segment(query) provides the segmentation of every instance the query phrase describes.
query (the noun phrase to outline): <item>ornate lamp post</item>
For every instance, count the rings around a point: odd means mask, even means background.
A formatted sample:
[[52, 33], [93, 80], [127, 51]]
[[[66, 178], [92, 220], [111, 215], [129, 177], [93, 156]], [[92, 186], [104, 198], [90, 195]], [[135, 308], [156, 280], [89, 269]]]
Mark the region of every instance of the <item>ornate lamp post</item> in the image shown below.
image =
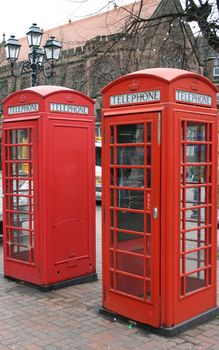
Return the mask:
[[[13, 35], [10, 37], [5, 45], [6, 58], [10, 62], [11, 66], [11, 72], [13, 76], [18, 77], [22, 74], [26, 72], [31, 72], [32, 82], [32, 86], [36, 86], [37, 79], [37, 75], [42, 72], [46, 78], [50, 78], [53, 74], [54, 63], [59, 59], [61, 48], [61, 44], [53, 36], [45, 42], [44, 49], [40, 47], [43, 31], [34, 23], [30, 28], [26, 35], [27, 35], [28, 44], [31, 50], [31, 51], [28, 55], [28, 60], [24, 61], [21, 67], [20, 72], [15, 72], [15, 64], [18, 58], [21, 46], [18, 41]], [[44, 62], [44, 55], [46, 59], [49, 67], [49, 71], [46, 70]]]

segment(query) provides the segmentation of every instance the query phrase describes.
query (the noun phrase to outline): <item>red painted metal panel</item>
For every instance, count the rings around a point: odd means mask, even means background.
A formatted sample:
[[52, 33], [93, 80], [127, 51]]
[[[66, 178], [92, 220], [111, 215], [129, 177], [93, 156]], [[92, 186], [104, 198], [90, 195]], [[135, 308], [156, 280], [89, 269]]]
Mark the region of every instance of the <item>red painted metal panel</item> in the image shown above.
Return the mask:
[[[120, 116], [107, 119], [104, 124], [106, 135], [105, 146], [103, 150], [103, 157], [104, 181], [103, 188], [104, 196], [103, 249], [104, 292], [103, 303], [104, 307], [132, 319], [153, 325], [158, 327], [160, 320], [159, 308], [160, 234], [160, 190], [159, 129], [159, 113], [145, 113], [141, 115], [129, 116], [123, 116], [122, 122]], [[154, 217], [152, 212], [157, 209], [158, 217]]]
[[39, 285], [43, 287], [85, 276], [95, 275], [96, 269], [95, 244], [95, 130], [93, 111], [93, 101], [82, 93], [69, 89], [54, 87], [38, 87], [15, 92], [4, 101], [3, 146], [3, 179], [5, 196], [4, 203], [4, 252], [5, 258], [4, 271], [5, 275]]
[[[216, 225], [217, 213], [217, 121], [216, 96], [217, 88], [207, 79], [195, 73], [166, 68], [144, 70], [120, 77], [103, 88], [103, 129], [104, 142], [103, 153], [104, 157], [103, 172], [103, 269], [103, 305], [109, 310], [141, 322], [159, 327], [173, 327], [212, 309], [216, 306], [216, 239], [217, 229]], [[151, 265], [149, 270], [142, 262], [142, 252], [139, 248], [147, 233], [143, 229], [136, 233], [136, 226], [144, 227], [141, 212], [142, 208], [120, 208], [120, 202], [116, 200], [128, 191], [126, 202], [130, 202], [131, 190], [128, 184], [115, 184], [117, 177], [114, 172], [121, 170], [117, 163], [116, 155], [121, 146], [116, 140], [116, 129], [120, 125], [146, 123], [150, 115], [154, 115], [154, 123], [160, 114], [159, 129], [154, 129], [153, 138], [158, 130], [162, 153], [153, 143], [156, 161], [150, 165], [156, 169], [152, 174], [152, 180], [157, 184], [151, 193], [145, 187], [144, 209], [147, 213], [147, 203], [151, 201], [153, 208], [153, 195], [159, 193], [156, 189], [160, 188], [160, 211], [159, 215], [160, 225], [154, 230], [154, 245], [157, 249], [157, 255], [151, 256]], [[143, 278], [152, 272], [155, 266], [160, 276], [155, 283], [153, 303], [149, 303], [138, 295], [139, 290], [147, 290], [147, 279]], [[130, 219], [118, 230], [122, 210], [130, 213]], [[133, 154], [133, 144], [126, 143], [122, 145]], [[125, 168], [130, 171], [134, 167], [127, 162]], [[127, 291], [127, 278], [133, 278]], [[123, 276], [119, 285], [117, 275]], [[141, 142], [136, 147], [146, 147]], [[130, 235], [130, 240], [124, 239], [125, 235]], [[140, 193], [141, 189], [136, 185], [136, 190]], [[145, 249], [145, 260], [149, 257]], [[140, 169], [142, 164], [134, 165]], [[123, 137], [128, 131], [123, 130]], [[134, 213], [139, 215], [134, 218]]]
[[[14, 123], [3, 125], [3, 177], [4, 199], [3, 224], [4, 222], [4, 259], [5, 275], [10, 275], [15, 278], [27, 280], [33, 283], [39, 283], [38, 267], [39, 255], [39, 241], [38, 220], [39, 220], [37, 208], [38, 192], [38, 183], [37, 179], [38, 173], [38, 165], [37, 160], [38, 156], [38, 152], [36, 144], [37, 126], [37, 122], [28, 121], [28, 123]], [[19, 268], [15, 269], [16, 263]]]

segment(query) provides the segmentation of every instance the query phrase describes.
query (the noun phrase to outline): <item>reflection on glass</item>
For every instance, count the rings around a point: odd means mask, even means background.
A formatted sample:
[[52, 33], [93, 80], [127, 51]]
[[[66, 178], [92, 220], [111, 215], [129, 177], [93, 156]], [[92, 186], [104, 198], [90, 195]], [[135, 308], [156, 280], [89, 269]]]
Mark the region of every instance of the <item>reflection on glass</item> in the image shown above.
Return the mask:
[[205, 256], [205, 249], [203, 249], [190, 253], [186, 254], [186, 271], [187, 273], [197, 269], [206, 265]]
[[30, 163], [24, 162], [20, 162], [18, 163], [12, 163], [6, 164], [6, 172], [7, 174], [9, 170], [10, 175], [13, 176], [25, 178], [25, 177], [29, 177], [33, 176], [33, 171], [32, 164]]
[[[114, 162], [114, 147], [110, 147], [110, 164], [112, 164], [113, 166]], [[102, 147], [97, 147], [100, 148]], [[101, 164], [100, 165], [101, 167]]]
[[110, 251], [110, 267], [113, 268], [114, 268], [114, 251]]
[[146, 255], [150, 257], [151, 253], [151, 236], [147, 234], [146, 239]]
[[146, 260], [146, 277], [150, 278], [151, 276], [151, 260], [152, 259], [148, 258]]
[[142, 124], [129, 124], [125, 125], [118, 125], [117, 128], [117, 143], [143, 143], [144, 141], [144, 125]]
[[186, 162], [192, 163], [205, 162], [207, 161], [206, 149], [206, 145], [189, 145], [189, 143], [186, 147]]
[[151, 142], [151, 123], [147, 123], [147, 141], [148, 143]]
[[146, 186], [147, 188], [151, 188], [151, 169], [147, 169], [146, 172]]
[[192, 231], [181, 234], [180, 245], [180, 251], [183, 252], [187, 252], [191, 250], [194, 250], [198, 248], [203, 247], [207, 245], [207, 234], [206, 229], [199, 229]]
[[116, 273], [116, 288], [117, 290], [127, 294], [132, 295], [136, 297], [143, 298], [144, 296], [144, 280], [134, 278], [134, 277], [122, 275], [118, 273], [117, 275]]
[[144, 232], [144, 214], [138, 213], [126, 212], [118, 211], [116, 212], [117, 216], [117, 227], [120, 229], [124, 229], [133, 231]]
[[119, 186], [135, 187], [139, 187], [143, 188], [144, 186], [144, 169], [128, 168], [120, 168], [116, 170], [117, 179], [116, 184]]
[[114, 142], [114, 128], [112, 125], [110, 128], [110, 143], [113, 144]]
[[206, 209], [204, 208], [195, 208], [197, 209], [190, 210], [186, 210], [186, 226], [185, 228], [187, 229], [203, 225], [206, 223], [206, 214], [205, 216]]
[[111, 189], [110, 192], [110, 206], [114, 206], [114, 190]]
[[140, 209], [144, 209], [144, 193], [143, 191], [125, 190], [117, 190], [117, 207], [123, 208]]
[[206, 183], [206, 166], [187, 166], [186, 169], [186, 182], [189, 183]]
[[[31, 199], [27, 197], [16, 196], [12, 196], [14, 197], [11, 197], [10, 209], [12, 209], [18, 211], [23, 211], [21, 212], [27, 211], [25, 212], [31, 211], [33, 205]], [[31, 202], [31, 208], [30, 209], [30, 204]]]
[[113, 248], [114, 246], [114, 231], [112, 230], [110, 230], [110, 248]]
[[22, 159], [27, 160], [28, 158], [28, 147], [26, 146], [14, 146], [10, 147], [10, 159], [15, 159], [13, 160], [17, 159], [20, 160]]
[[110, 226], [113, 227], [114, 227], [114, 212], [112, 209], [110, 212]]
[[206, 187], [190, 187], [192, 188], [187, 188], [185, 189], [186, 201], [186, 206], [187, 208], [192, 206], [194, 205], [198, 205], [205, 204], [206, 202], [206, 191], [207, 191]]
[[205, 141], [206, 139], [206, 124], [202, 123], [194, 122], [187, 122], [186, 135], [186, 139], [190, 141]]
[[15, 229], [11, 230], [11, 238], [12, 242], [18, 244], [28, 247], [30, 243], [29, 240], [29, 231], [22, 229], [24, 230], [18, 230]]
[[151, 148], [149, 145], [147, 148], [147, 165], [151, 165]]
[[144, 148], [143, 146], [139, 146], [135, 147], [134, 146], [128, 147], [119, 147], [121, 146], [117, 147], [117, 164], [120, 165], [144, 165]]
[[[14, 259], [26, 262], [29, 262], [30, 260], [30, 249], [28, 249], [28, 247], [21, 245], [12, 244], [11, 247], [11, 257]], [[31, 261], [32, 263], [33, 261], [33, 256]]]
[[205, 270], [201, 270], [203, 271], [193, 273], [187, 276], [186, 279], [186, 293], [188, 293], [197, 290], [206, 286], [206, 281], [205, 283], [206, 277], [206, 272]]
[[114, 168], [110, 168], [110, 185], [112, 185], [113, 187], [114, 183]]
[[146, 214], [146, 231], [147, 233], [151, 233], [151, 214]]
[[151, 299], [151, 294], [150, 281], [146, 281], [146, 297], [147, 301], [150, 301]]
[[[15, 130], [10, 130], [10, 139], [9, 139], [11, 144], [22, 144], [27, 143], [28, 137], [28, 129], [13, 129]], [[32, 136], [30, 133], [30, 142], [32, 142]]]
[[116, 242], [117, 249], [126, 251], [133, 252], [144, 255], [144, 237], [141, 235], [128, 233], [119, 231], [118, 233], [117, 231], [117, 244]]
[[114, 274], [111, 270], [110, 275], [110, 288], [113, 289], [114, 289]]
[[119, 254], [117, 251], [116, 256], [116, 269], [120, 271], [126, 272], [132, 274], [140, 276], [144, 276], [144, 260], [142, 256], [131, 255], [119, 252]]

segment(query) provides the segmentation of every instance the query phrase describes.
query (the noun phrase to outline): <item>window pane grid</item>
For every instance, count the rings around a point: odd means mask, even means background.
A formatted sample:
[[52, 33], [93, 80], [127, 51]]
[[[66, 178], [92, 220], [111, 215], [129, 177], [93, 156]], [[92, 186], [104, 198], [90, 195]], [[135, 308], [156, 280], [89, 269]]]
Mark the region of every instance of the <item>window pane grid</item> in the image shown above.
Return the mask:
[[180, 198], [181, 217], [180, 260], [180, 292], [181, 298], [187, 294], [208, 286], [211, 282], [211, 205], [212, 207], [211, 198], [212, 185], [211, 183], [212, 159], [211, 154], [212, 150], [211, 131], [211, 127], [210, 123], [194, 122], [183, 121], [181, 125], [181, 183]]
[[15, 129], [5, 130], [7, 143], [5, 144], [6, 164], [5, 184], [6, 186], [5, 196], [6, 210], [6, 221], [7, 257], [13, 259], [21, 261], [25, 263], [34, 264], [34, 209], [33, 186], [33, 151], [32, 128], [24, 128], [22, 129]]
[[110, 151], [110, 170], [111, 178], [109, 187], [111, 200], [111, 219], [110, 228], [112, 240], [110, 251], [111, 260], [110, 271], [111, 288], [117, 292], [127, 294], [134, 298], [140, 298], [147, 302], [151, 303], [151, 257], [150, 220], [147, 215], [149, 215], [150, 209], [145, 207], [146, 199], [150, 190], [151, 184], [151, 123], [142, 123], [140, 124], [117, 125], [111, 126]]

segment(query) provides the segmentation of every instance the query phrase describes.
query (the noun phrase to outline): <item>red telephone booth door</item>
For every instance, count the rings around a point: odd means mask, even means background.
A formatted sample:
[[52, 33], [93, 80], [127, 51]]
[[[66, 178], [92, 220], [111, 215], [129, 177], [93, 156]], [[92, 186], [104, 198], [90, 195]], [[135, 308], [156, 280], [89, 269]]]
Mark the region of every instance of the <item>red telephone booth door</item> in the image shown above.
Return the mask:
[[108, 117], [104, 120], [106, 137], [104, 149], [104, 190], [106, 207], [103, 241], [104, 286], [103, 299], [104, 308], [134, 320], [155, 326], [159, 326], [160, 318], [159, 300], [160, 262], [160, 130], [160, 114], [152, 112], [119, 117]]
[[7, 124], [5, 122], [3, 131], [4, 147], [3, 151], [5, 161], [3, 165], [4, 179], [4, 217], [5, 227], [4, 231], [5, 247], [5, 252], [4, 256], [7, 261], [5, 265], [5, 276], [9, 275], [15, 278], [27, 280], [34, 283], [39, 282], [38, 265], [37, 236], [36, 232], [37, 228], [37, 193], [36, 182], [37, 171], [36, 154], [37, 150], [36, 145], [37, 125], [37, 121], [30, 121], [24, 123], [20, 122]]

